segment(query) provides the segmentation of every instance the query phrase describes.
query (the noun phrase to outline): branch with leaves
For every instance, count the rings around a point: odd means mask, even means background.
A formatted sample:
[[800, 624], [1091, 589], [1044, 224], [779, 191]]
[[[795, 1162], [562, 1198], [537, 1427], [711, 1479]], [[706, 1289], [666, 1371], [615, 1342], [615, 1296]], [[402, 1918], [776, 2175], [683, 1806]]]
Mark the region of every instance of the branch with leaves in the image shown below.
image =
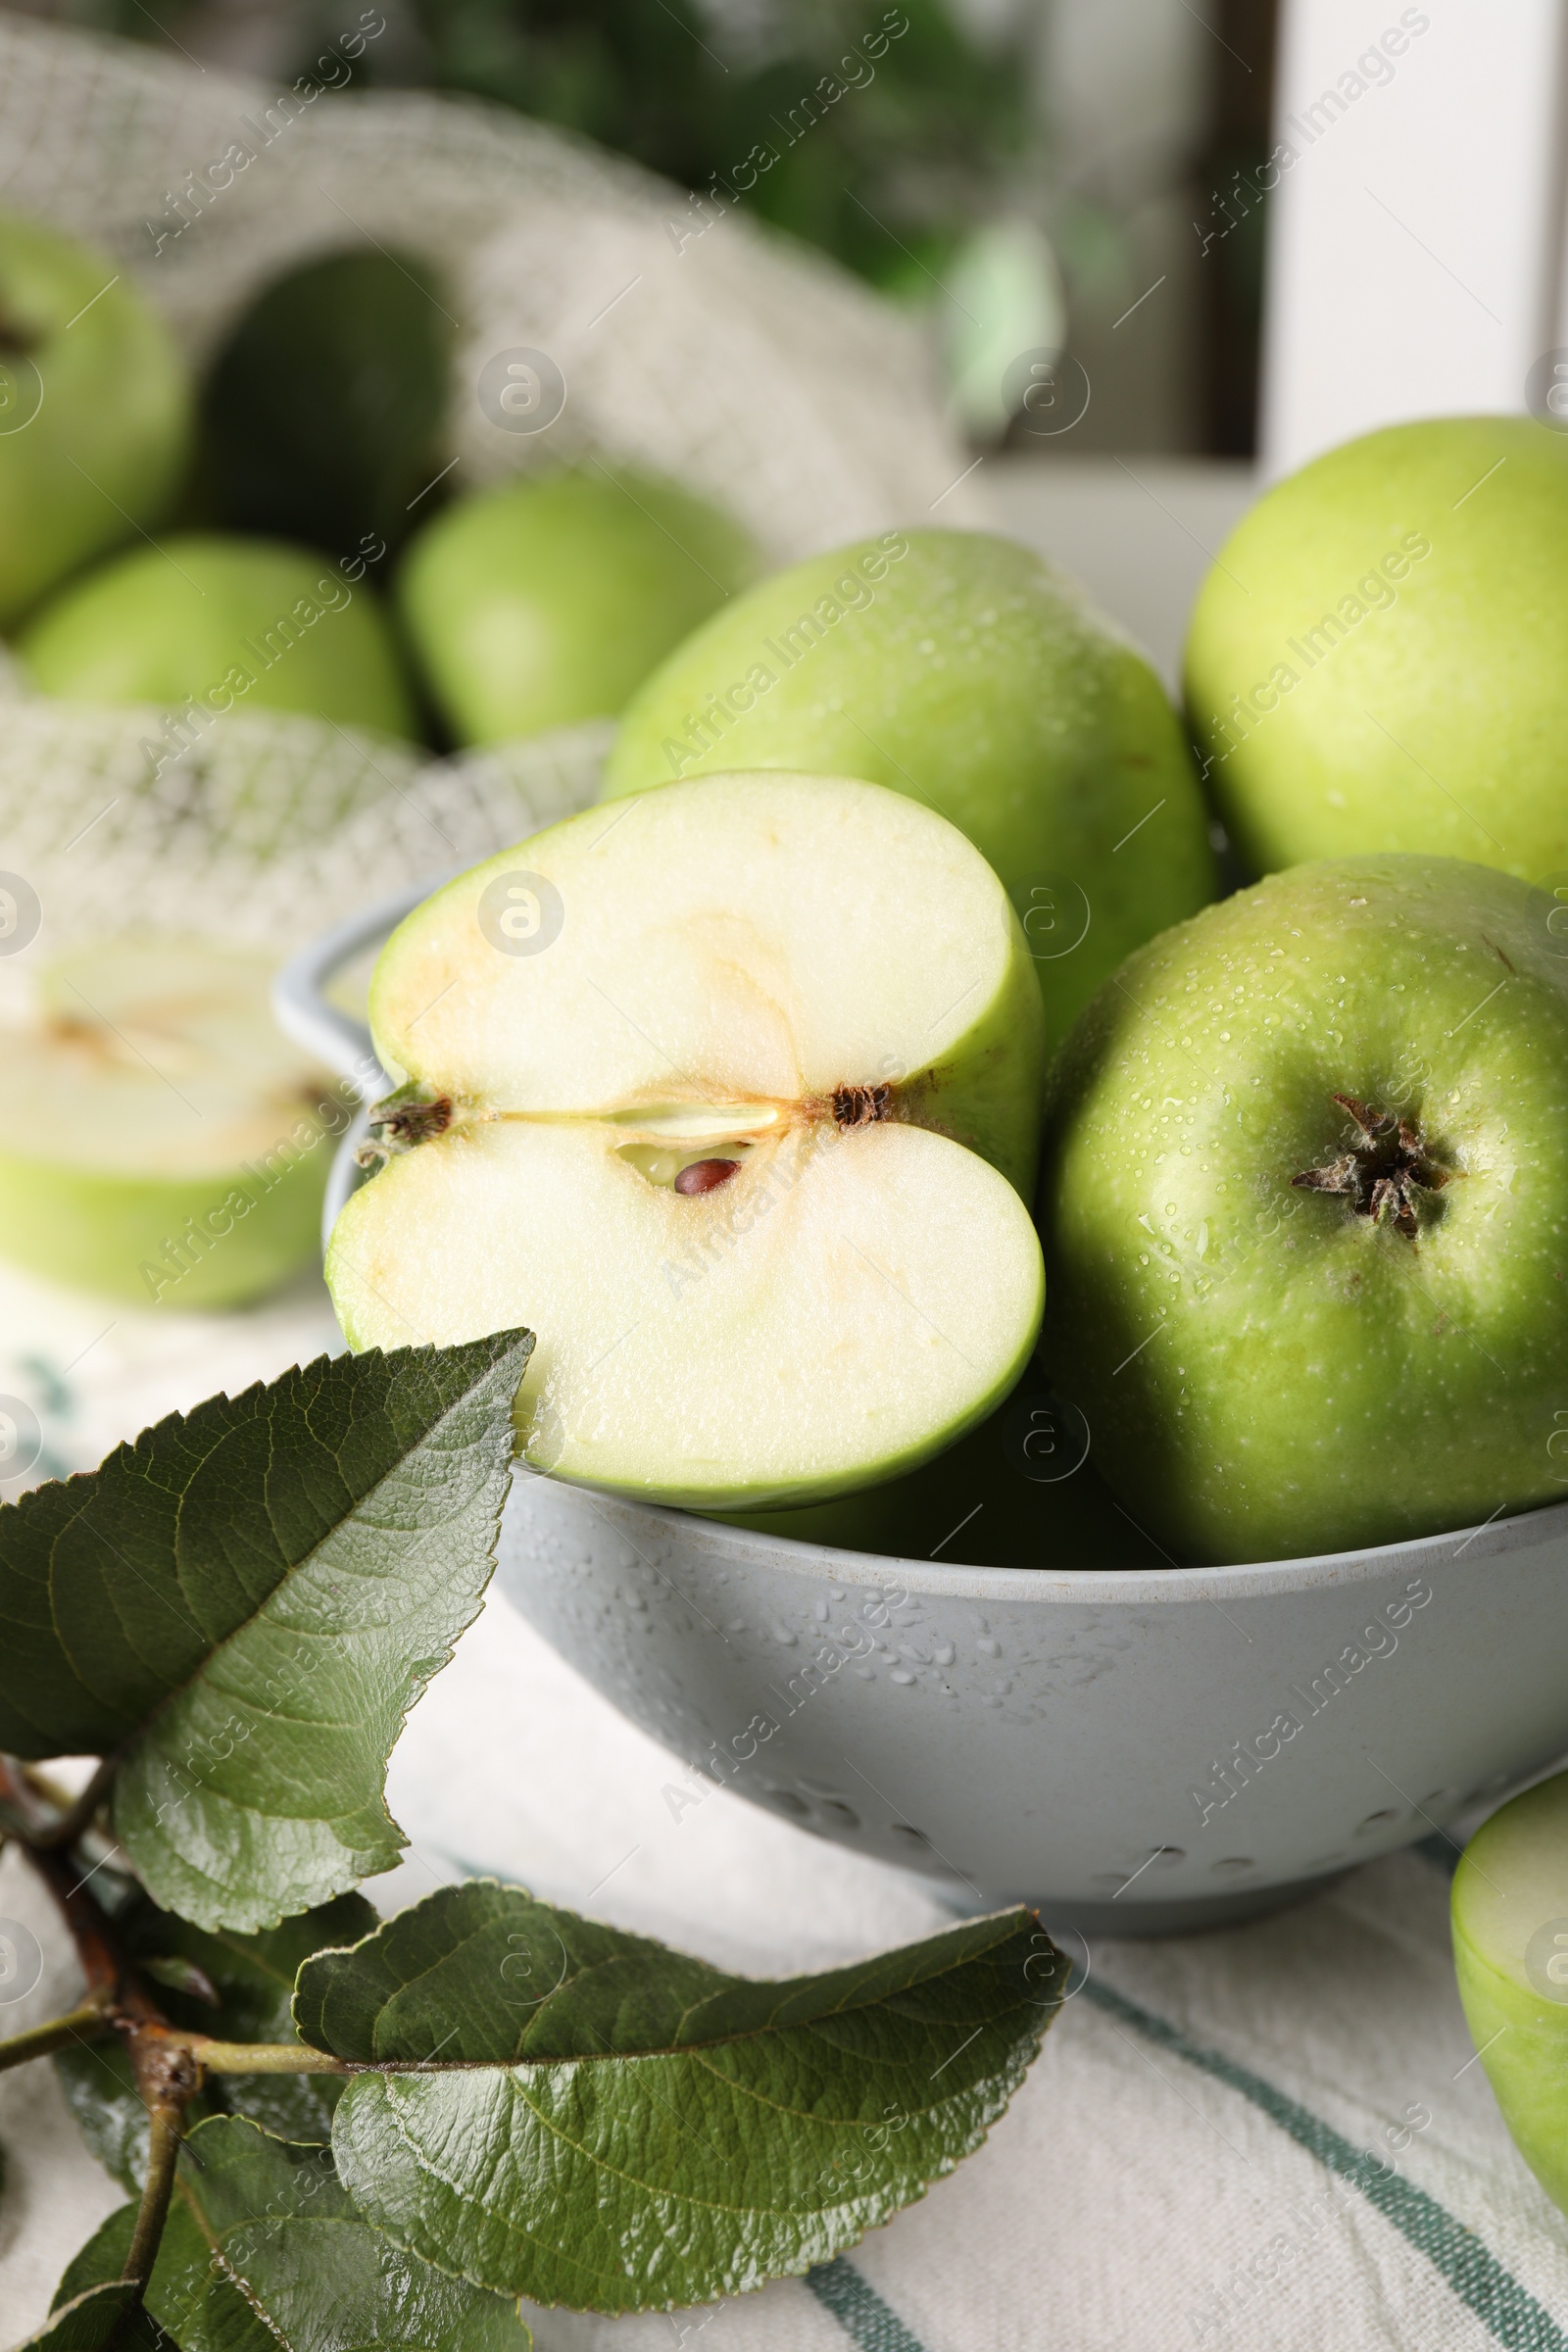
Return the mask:
[[[404, 1717], [482, 1604], [511, 1473], [514, 1400], [533, 1342], [510, 1332], [462, 1347], [328, 1359], [158, 1425], [88, 1476], [38, 1489], [0, 1514], [0, 1831], [22, 1849], [70, 1929], [85, 1985], [78, 2002], [0, 2045], [0, 2068], [50, 2058], [90, 2149], [130, 2193], [70, 2265], [34, 2352], [263, 2352], [265, 2348], [525, 2352], [518, 2299], [608, 2313], [703, 2303], [831, 2259], [963, 2160], [1005, 2107], [1065, 1992], [1065, 1964], [1028, 1911], [1006, 1911], [843, 1969], [775, 1983], [747, 1980], [486, 1880], [451, 1886], [382, 1923], [355, 1885], [393, 1864], [404, 1839], [384, 1807], [385, 1768]], [[103, 1759], [74, 1800], [37, 1769], [68, 1753]]]

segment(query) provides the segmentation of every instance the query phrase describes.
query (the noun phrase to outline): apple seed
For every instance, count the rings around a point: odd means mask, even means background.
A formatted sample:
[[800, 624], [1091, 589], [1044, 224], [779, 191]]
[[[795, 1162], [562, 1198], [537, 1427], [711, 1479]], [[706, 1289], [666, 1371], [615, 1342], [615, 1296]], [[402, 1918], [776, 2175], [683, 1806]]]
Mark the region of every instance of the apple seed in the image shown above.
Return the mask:
[[739, 1163], [736, 1159], [712, 1157], [694, 1162], [681, 1169], [674, 1179], [673, 1189], [679, 1194], [689, 1196], [705, 1194], [727, 1182], [737, 1170]]

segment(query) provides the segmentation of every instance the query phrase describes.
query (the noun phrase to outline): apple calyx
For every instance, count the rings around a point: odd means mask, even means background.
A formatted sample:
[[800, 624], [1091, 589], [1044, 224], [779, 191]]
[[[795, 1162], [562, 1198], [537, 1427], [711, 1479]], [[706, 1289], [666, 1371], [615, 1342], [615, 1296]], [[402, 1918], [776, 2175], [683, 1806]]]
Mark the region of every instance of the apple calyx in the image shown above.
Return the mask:
[[895, 1116], [895, 1089], [888, 1083], [868, 1085], [840, 1085], [834, 1089], [831, 1099], [834, 1119], [841, 1128], [850, 1129]]
[[1432, 1155], [1419, 1130], [1393, 1112], [1380, 1111], [1347, 1094], [1335, 1093], [1329, 1099], [1347, 1112], [1357, 1130], [1357, 1141], [1339, 1159], [1293, 1176], [1292, 1187], [1348, 1197], [1353, 1213], [1390, 1225], [1412, 1244], [1418, 1237], [1417, 1197], [1435, 1193], [1448, 1184], [1452, 1173]]
[[418, 1145], [444, 1132], [452, 1122], [453, 1106], [449, 1097], [431, 1098], [414, 1084], [400, 1089], [371, 1107], [368, 1117], [368, 1140], [355, 1151], [356, 1163], [363, 1167], [377, 1166], [393, 1154], [415, 1149]]

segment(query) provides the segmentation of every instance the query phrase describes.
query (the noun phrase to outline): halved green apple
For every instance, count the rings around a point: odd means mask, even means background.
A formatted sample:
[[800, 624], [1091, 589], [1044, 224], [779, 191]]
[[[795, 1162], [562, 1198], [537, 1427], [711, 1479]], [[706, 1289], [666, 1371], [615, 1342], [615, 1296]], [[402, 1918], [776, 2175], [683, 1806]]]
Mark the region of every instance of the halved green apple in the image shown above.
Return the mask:
[[1026, 943], [1001, 883], [954, 826], [904, 796], [856, 780], [760, 772], [700, 778], [575, 816], [460, 877], [411, 914], [384, 949], [370, 990], [371, 1022], [382, 1065], [405, 1083], [379, 1112], [381, 1170], [349, 1201], [330, 1239], [326, 1276], [351, 1346], [451, 1343], [521, 1323], [539, 1335], [517, 1409], [527, 1458], [538, 1468], [656, 1499], [714, 1508], [812, 1499], [896, 1476], [955, 1441], [1004, 1396], [1030, 1354], [1043, 1308], [1043, 1263], [1027, 1210], [1041, 1113], [1044, 1022]]
[[269, 1009], [270, 956], [164, 937], [124, 937], [66, 954], [41, 973], [30, 1023], [4, 1033], [3, 1059], [12, 1114], [0, 1152], [0, 1253], [49, 1277], [129, 1300], [183, 1309], [231, 1305], [265, 1292], [313, 1256], [332, 1133], [347, 1127], [349, 1114], [329, 1079], [277, 1031]]
[[1515, 1797], [1488, 1820], [1469, 1841], [1455, 1873], [1450, 1903], [1457, 1985], [1478, 2055], [1520, 2152], [1556, 2205], [1568, 2212], [1568, 1774], [1559, 1774]]

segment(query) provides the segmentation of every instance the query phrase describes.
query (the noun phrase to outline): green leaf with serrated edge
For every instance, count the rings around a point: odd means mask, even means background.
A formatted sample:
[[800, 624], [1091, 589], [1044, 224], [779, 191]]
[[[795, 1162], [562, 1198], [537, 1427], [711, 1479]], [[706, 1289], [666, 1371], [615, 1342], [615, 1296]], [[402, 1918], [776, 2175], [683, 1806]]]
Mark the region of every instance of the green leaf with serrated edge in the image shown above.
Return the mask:
[[[218, 2007], [166, 1982], [171, 1969], [160, 1979], [159, 2003], [173, 2024], [230, 2041], [293, 2042], [291, 2000], [297, 1969], [311, 1953], [371, 1933], [377, 1916], [364, 1896], [348, 1894], [253, 1936], [227, 1930], [209, 1933], [161, 1910], [136, 1889], [115, 1911], [116, 1935], [131, 1959], [151, 1974], [150, 1962], [170, 1960], [195, 1969], [219, 1993]], [[148, 2119], [122, 2043], [112, 2038], [69, 2045], [53, 2058], [66, 2100], [92, 2152], [111, 2174], [133, 2191], [146, 2174]], [[223, 2110], [247, 2116], [286, 2140], [326, 2142], [341, 2078], [261, 2074], [212, 2077], [187, 2113], [191, 2122]]]
[[37, 1489], [0, 1511], [0, 1747], [27, 1756], [122, 1750], [113, 1821], [123, 1851], [157, 1901], [207, 1928], [261, 1929], [392, 1866], [405, 1841], [383, 1805], [385, 1763], [406, 1713], [477, 1612], [491, 1566], [514, 1443], [511, 1408], [532, 1347], [531, 1336], [512, 1331], [442, 1350], [426, 1348], [322, 1359], [232, 1399], [220, 1396], [121, 1446], [97, 1472]]
[[[74, 2293], [69, 2301], [58, 2302], [42, 2328], [17, 2347], [17, 2352], [181, 2352], [148, 2311], [135, 2309], [135, 2290], [114, 2278]], [[267, 2352], [278, 2352], [274, 2344]], [[103, 2280], [103, 2272], [93, 2275]]]
[[[513, 2302], [442, 2273], [393, 2245], [363, 2220], [338, 2182], [326, 2150], [285, 2144], [244, 2120], [215, 2117], [192, 2132], [180, 2155], [173, 2199], [146, 2295], [147, 2307], [184, 2352], [528, 2352], [531, 2338]], [[128, 2204], [113, 2214], [75, 2257], [61, 2282], [62, 2297], [120, 2272], [130, 2242], [136, 2208]]]
[[433, 2064], [431, 2071], [358, 2074], [349, 2081], [333, 2119], [338, 2175], [363, 2212], [400, 2245], [495, 2290], [605, 2313], [706, 2302], [834, 2257], [966, 2157], [1004, 2109], [1063, 1996], [1067, 1964], [1024, 1909], [965, 1923], [914, 1945], [809, 1978], [747, 1981], [486, 1881], [436, 1892], [347, 1952], [322, 1952], [303, 1965], [294, 2011], [303, 2039], [340, 2056]]

